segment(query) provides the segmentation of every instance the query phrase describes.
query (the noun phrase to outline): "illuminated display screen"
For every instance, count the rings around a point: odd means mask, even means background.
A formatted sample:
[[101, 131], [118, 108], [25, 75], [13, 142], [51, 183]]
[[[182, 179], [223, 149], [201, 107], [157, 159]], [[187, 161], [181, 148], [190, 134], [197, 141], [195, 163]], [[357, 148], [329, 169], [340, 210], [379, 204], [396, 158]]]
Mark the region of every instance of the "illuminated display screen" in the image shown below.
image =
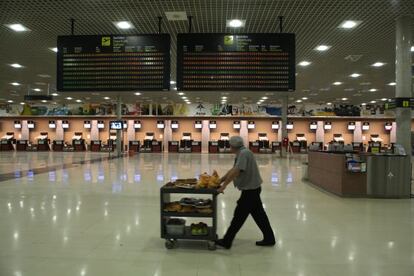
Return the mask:
[[236, 34], [193, 34], [178, 34], [177, 41], [177, 90], [194, 90], [198, 91], [215, 90], [244, 91], [295, 91], [295, 35], [290, 33]]
[[170, 84], [170, 36], [166, 34], [157, 34], [153, 35], [105, 35], [59, 36], [57, 43], [58, 47], [57, 60], [57, 90], [62, 91], [120, 91], [143, 90], [169, 90]]

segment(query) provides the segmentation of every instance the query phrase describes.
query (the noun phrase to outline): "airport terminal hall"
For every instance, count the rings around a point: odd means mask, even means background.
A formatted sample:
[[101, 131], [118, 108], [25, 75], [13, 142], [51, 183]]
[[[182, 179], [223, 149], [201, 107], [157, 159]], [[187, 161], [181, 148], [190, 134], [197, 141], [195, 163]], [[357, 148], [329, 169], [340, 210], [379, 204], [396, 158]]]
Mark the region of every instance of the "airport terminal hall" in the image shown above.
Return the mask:
[[414, 0], [42, 0], [0, 0], [0, 276], [414, 276], [414, 90]]

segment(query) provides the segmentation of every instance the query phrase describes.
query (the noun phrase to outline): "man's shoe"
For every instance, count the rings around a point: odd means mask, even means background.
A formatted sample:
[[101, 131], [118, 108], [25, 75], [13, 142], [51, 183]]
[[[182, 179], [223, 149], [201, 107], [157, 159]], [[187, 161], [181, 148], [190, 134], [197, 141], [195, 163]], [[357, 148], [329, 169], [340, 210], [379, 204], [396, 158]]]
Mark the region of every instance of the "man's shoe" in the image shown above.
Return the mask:
[[263, 241], [258, 241], [256, 242], [256, 246], [269, 246], [267, 247], [275, 246], [276, 242], [274, 241], [267, 241], [261, 240]]
[[215, 241], [216, 246], [217, 246], [221, 247], [225, 249], [229, 249], [231, 248], [231, 244], [230, 246], [225, 243], [223, 239], [218, 239], [220, 240]]

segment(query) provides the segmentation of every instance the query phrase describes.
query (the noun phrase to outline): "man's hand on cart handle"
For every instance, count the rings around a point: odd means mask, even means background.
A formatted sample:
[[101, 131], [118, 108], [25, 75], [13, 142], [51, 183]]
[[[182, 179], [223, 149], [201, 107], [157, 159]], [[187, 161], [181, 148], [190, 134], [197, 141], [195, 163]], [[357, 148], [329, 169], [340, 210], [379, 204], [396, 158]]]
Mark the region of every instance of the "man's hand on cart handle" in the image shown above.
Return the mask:
[[240, 173], [240, 171], [238, 168], [234, 167], [225, 174], [220, 180], [220, 184], [222, 184], [218, 189], [217, 191], [220, 193], [224, 193], [224, 191], [229, 183], [233, 181]]

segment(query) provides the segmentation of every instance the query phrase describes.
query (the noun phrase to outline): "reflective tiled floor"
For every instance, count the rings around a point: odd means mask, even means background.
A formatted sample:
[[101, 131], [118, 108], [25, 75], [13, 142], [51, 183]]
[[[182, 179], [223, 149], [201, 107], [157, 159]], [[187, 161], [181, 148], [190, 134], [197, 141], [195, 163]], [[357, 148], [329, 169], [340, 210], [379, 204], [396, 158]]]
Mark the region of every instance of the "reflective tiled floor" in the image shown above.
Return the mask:
[[[12, 173], [15, 177], [0, 181], [0, 276], [54, 276], [95, 275], [100, 276], [143, 275], [216, 276], [231, 275], [264, 275], [331, 276], [350, 275], [375, 276], [379, 275], [414, 276], [414, 200], [342, 199], [315, 189], [301, 180], [304, 171], [303, 158], [281, 159], [268, 155], [257, 156], [264, 180], [263, 201], [277, 235], [278, 245], [274, 248], [259, 248], [254, 245], [254, 241], [261, 238], [258, 229], [250, 218], [238, 236], [231, 251], [208, 251], [204, 243], [181, 243], [178, 249], [166, 250], [160, 237], [159, 218], [159, 189], [164, 182], [175, 177], [193, 177], [204, 171], [215, 169], [222, 173], [232, 165], [232, 155], [166, 154], [143, 154], [120, 159], [98, 159], [108, 154], [60, 153], [4, 153], [0, 154], [0, 174]], [[222, 235], [231, 218], [238, 192], [230, 188], [219, 200], [219, 234]], [[92, 162], [78, 163], [86, 160], [96, 160]]]

